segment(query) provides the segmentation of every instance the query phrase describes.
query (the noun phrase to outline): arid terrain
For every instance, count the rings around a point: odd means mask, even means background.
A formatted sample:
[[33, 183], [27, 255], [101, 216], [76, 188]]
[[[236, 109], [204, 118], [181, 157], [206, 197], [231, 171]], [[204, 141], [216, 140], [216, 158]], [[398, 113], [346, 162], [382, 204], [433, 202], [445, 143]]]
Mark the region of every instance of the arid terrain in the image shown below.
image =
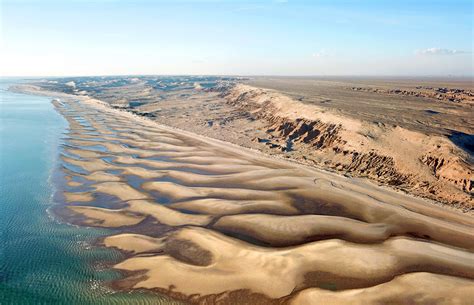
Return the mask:
[[[67, 221], [78, 225], [110, 229], [110, 234], [97, 244], [122, 250], [127, 256], [112, 267], [123, 272], [124, 278], [109, 284], [116, 290], [148, 289], [188, 303], [202, 304], [468, 304], [474, 297], [474, 223], [472, 212], [472, 166], [468, 136], [455, 143], [441, 130], [430, 133], [404, 125], [371, 122], [308, 102], [303, 102], [286, 93], [254, 87], [254, 80], [207, 78], [161, 78], [161, 85], [149, 89], [156, 81], [149, 78], [117, 80], [105, 78], [46, 80], [15, 89], [55, 97], [54, 104], [69, 124], [61, 155], [62, 169], [54, 213]], [[422, 157], [444, 158], [433, 166]], [[467, 136], [472, 128], [464, 125], [464, 132]], [[419, 195], [405, 194], [400, 189]]]
[[474, 305], [474, 0], [405, 0], [401, 1], [343, 0], [0, 0], [1, 22], [0, 95], [0, 305]]
[[469, 213], [473, 212], [473, 165], [474, 121], [473, 117], [474, 95], [472, 82], [468, 79], [450, 80], [423, 79], [413, 80], [408, 79], [320, 78], [277, 78], [263, 77], [250, 79], [209, 77], [175, 77], [169, 78], [137, 77], [109, 78], [83, 78], [43, 81], [38, 84], [44, 89], [94, 97], [111, 105], [152, 119], [161, 124], [175, 127], [261, 151], [270, 155], [292, 160], [350, 176], [368, 178], [377, 183], [432, 200]]

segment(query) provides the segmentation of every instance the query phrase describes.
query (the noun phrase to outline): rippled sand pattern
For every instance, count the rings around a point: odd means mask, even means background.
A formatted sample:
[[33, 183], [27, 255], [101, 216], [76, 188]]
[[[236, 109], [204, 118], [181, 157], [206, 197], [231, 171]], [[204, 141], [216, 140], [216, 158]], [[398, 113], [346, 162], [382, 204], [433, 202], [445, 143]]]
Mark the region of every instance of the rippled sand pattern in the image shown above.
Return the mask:
[[112, 284], [117, 289], [152, 289], [192, 303], [215, 304], [267, 304], [274, 303], [307, 304], [468, 304], [474, 297], [474, 222], [471, 218], [426, 203], [422, 200], [381, 188], [362, 180], [348, 178], [265, 157], [236, 147], [157, 125], [129, 114], [109, 109], [96, 101], [57, 101], [56, 107], [70, 123], [69, 136], [63, 149], [62, 159], [67, 180], [63, 194], [66, 204], [57, 211], [72, 222], [80, 225], [113, 228], [111, 235], [103, 241], [104, 246], [118, 248], [128, 253], [128, 258], [113, 267], [124, 272], [124, 279]]

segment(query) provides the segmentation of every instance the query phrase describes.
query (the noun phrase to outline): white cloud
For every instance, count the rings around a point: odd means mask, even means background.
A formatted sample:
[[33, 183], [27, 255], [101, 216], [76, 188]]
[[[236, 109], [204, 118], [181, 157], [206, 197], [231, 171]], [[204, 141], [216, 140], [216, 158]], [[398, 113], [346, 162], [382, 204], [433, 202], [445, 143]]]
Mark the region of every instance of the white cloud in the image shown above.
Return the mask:
[[317, 52], [314, 52], [312, 55], [312, 57], [317, 58], [323, 57], [327, 57], [329, 55], [327, 51], [323, 49]]
[[466, 51], [449, 49], [441, 48], [427, 48], [429, 49], [417, 50], [416, 49], [415, 54], [420, 55], [450, 55], [467, 54], [472, 53]]

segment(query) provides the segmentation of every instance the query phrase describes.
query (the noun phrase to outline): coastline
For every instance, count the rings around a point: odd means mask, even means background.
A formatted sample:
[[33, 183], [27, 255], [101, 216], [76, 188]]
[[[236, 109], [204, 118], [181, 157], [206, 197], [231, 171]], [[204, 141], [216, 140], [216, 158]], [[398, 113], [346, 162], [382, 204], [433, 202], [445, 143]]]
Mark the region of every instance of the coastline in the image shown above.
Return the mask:
[[[1, 89], [2, 100], [0, 109], [1, 125], [1, 177], [2, 213], [1, 221], [2, 234], [1, 257], [0, 304], [68, 304], [72, 302], [87, 305], [98, 304], [128, 304], [136, 302], [143, 304], [153, 304], [165, 298], [155, 294], [151, 298], [149, 293], [124, 293], [112, 290], [102, 284], [120, 277], [119, 272], [103, 267], [102, 263], [121, 260], [122, 255], [118, 250], [95, 247], [91, 244], [97, 237], [105, 235], [105, 230], [68, 225], [53, 214], [50, 208], [55, 206], [54, 194], [57, 190], [55, 176], [62, 163], [58, 158], [60, 154], [62, 142], [67, 123], [50, 102], [49, 98], [40, 97], [36, 95], [11, 93], [6, 87], [19, 81], [2, 80]], [[168, 304], [179, 304], [169, 300]]]
[[[74, 141], [76, 157], [63, 155], [63, 161], [81, 167], [95, 175], [86, 185], [96, 189], [92, 193], [106, 193], [116, 198], [98, 212], [96, 199], [86, 198], [84, 202], [68, 202], [65, 206], [80, 207], [78, 215], [95, 221], [83, 223], [88, 226], [114, 227], [114, 240], [105, 238], [104, 244], [126, 251], [129, 257], [114, 267], [125, 272], [125, 278], [111, 285], [126, 290], [143, 288], [153, 290], [194, 303], [215, 299], [259, 301], [272, 303], [285, 302], [320, 282], [335, 281], [339, 289], [347, 285], [347, 273], [337, 275], [326, 274], [311, 284], [295, 283], [291, 293], [282, 296], [269, 287], [260, 289], [254, 284], [239, 286], [249, 280], [239, 279], [240, 274], [247, 274], [239, 258], [232, 256], [240, 251], [257, 256], [268, 264], [275, 264], [283, 251], [288, 258], [287, 263], [294, 264], [292, 253], [298, 253], [309, 260], [315, 259], [305, 249], [317, 249], [325, 244], [350, 252], [351, 244], [341, 240], [351, 240], [352, 224], [344, 222], [351, 219], [374, 225], [367, 230], [373, 234], [382, 228], [387, 232], [371, 241], [363, 240], [359, 246], [361, 255], [369, 255], [374, 247], [398, 249], [397, 243], [423, 248], [425, 244], [448, 244], [443, 251], [450, 251], [459, 262], [449, 259], [442, 261], [436, 259], [442, 252], [424, 250], [434, 263], [433, 267], [403, 267], [390, 276], [371, 281], [353, 280], [361, 286], [348, 286], [351, 289], [362, 289], [380, 282], [391, 283], [390, 279], [409, 270], [413, 272], [440, 271], [438, 264], [452, 270], [446, 273], [470, 278], [469, 270], [463, 273], [459, 266], [470, 261], [462, 249], [473, 249], [474, 245], [470, 242], [474, 222], [469, 216], [442, 207], [427, 205], [427, 201], [377, 186], [365, 180], [350, 178], [274, 158], [217, 140], [207, 138], [156, 123], [130, 113], [111, 108], [105, 103], [90, 98], [40, 92], [66, 101], [61, 104], [55, 103], [56, 108], [69, 120], [70, 141]], [[303, 215], [322, 214], [334, 221], [338, 217], [342, 218], [341, 226], [322, 231], [316, 227], [312, 233], [296, 232], [296, 237], [302, 236], [304, 243], [289, 234], [288, 241], [296, 243], [290, 247], [281, 249], [275, 242], [263, 235], [255, 235], [251, 229], [256, 225], [246, 227], [223, 221], [217, 227], [216, 220], [248, 214], [256, 216], [257, 223], [266, 224], [265, 214], [279, 215], [290, 222], [290, 227], [307, 227], [299, 220]], [[185, 268], [181, 276], [193, 275], [198, 283], [204, 275], [212, 279], [212, 268], [219, 268], [219, 264], [208, 265], [206, 254], [215, 259], [221, 255], [228, 255], [228, 275], [224, 278], [193, 288], [179, 276], [181, 268]], [[148, 203], [149, 196], [155, 196], [157, 192], [173, 199], [162, 206]], [[241, 234], [268, 244], [263, 248], [238, 239]], [[272, 233], [283, 236], [289, 232], [286, 225], [266, 228]], [[87, 140], [92, 144], [105, 141], [107, 150], [87, 150]], [[210, 204], [220, 212], [214, 215], [199, 212], [202, 207]], [[104, 172], [122, 170], [118, 180], [112, 182]], [[127, 189], [131, 186], [140, 192], [131, 197], [118, 189]], [[278, 281], [281, 277], [273, 278], [264, 267], [259, 273], [269, 277], [262, 281]], [[417, 253], [410, 253], [410, 260], [419, 264], [424, 259]], [[83, 179], [75, 180], [81, 174], [69, 171], [68, 176], [79, 183], [85, 183]], [[99, 134], [84, 138], [87, 128], [94, 129]], [[220, 290], [220, 281], [227, 282], [232, 291]], [[129, 179], [130, 175], [140, 178], [141, 188]], [[152, 266], [157, 263], [170, 272], [162, 270], [158, 273]], [[128, 146], [113, 146], [112, 137]], [[162, 174], [169, 178], [158, 182], [146, 177], [160, 178]], [[146, 270], [146, 277], [134, 277], [140, 270]], [[164, 239], [149, 240], [151, 232]], [[306, 203], [301, 206], [300, 202], [314, 202], [317, 211]], [[298, 278], [312, 270], [300, 269]], [[347, 272], [356, 274], [356, 269], [349, 265]], [[128, 153], [136, 154], [137, 158], [125, 158]], [[166, 227], [166, 233], [159, 233], [158, 227]], [[249, 264], [258, 268], [257, 261], [250, 260]], [[205, 292], [195, 297], [195, 289]], [[114, 211], [127, 218], [118, 219]], [[232, 237], [221, 234], [233, 231]], [[336, 259], [336, 255], [325, 259], [329, 261]], [[155, 220], [147, 223], [142, 217]], [[253, 202], [244, 201], [249, 195]], [[295, 222], [285, 214], [293, 215]], [[95, 136], [99, 142], [91, 142]], [[178, 288], [169, 289], [168, 284]], [[108, 223], [113, 218], [116, 224]]]
[[196, 138], [204, 142], [221, 147], [226, 150], [232, 150], [251, 157], [257, 157], [282, 162], [282, 164], [291, 164], [295, 166], [299, 166], [302, 170], [312, 170], [341, 178], [348, 178], [356, 181], [360, 181], [364, 184], [383, 189], [389, 192], [408, 196], [426, 203], [428, 207], [433, 206], [440, 207], [447, 210], [456, 212], [467, 215], [474, 215], [474, 210], [467, 210], [461, 206], [454, 205], [423, 196], [419, 194], [414, 194], [407, 189], [394, 187], [366, 177], [360, 177], [356, 175], [351, 175], [350, 172], [344, 172], [338, 171], [332, 168], [324, 167], [319, 164], [296, 158], [290, 158], [287, 156], [279, 154], [267, 154], [269, 153], [252, 147], [239, 145], [233, 142], [201, 134], [194, 133], [188, 130], [174, 126], [161, 124], [150, 118], [144, 117], [130, 112], [126, 110], [114, 108], [107, 103], [91, 97], [82, 95], [80, 96], [45, 90], [37, 86], [26, 85], [21, 88], [12, 88], [13, 91], [18, 90], [33, 94], [50, 97], [52, 99], [57, 98], [76, 99], [84, 101], [93, 105], [97, 105], [108, 111], [129, 117], [130, 119], [139, 121], [151, 127], [155, 127], [179, 133], [191, 138]]

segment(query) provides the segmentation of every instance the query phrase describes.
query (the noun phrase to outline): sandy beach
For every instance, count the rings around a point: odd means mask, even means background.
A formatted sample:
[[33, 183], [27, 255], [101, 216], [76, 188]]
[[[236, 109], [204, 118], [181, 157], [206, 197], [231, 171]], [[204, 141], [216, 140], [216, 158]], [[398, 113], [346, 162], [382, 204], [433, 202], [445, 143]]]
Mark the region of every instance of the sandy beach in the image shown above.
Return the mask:
[[255, 151], [160, 124], [125, 111], [113, 109], [106, 103], [87, 97], [49, 92], [31, 87], [22, 89], [56, 97], [55, 107], [70, 123], [62, 158], [65, 173], [69, 178], [61, 196], [65, 203], [57, 208], [60, 216], [77, 225], [112, 228], [114, 233], [104, 239], [101, 245], [121, 249], [128, 257], [113, 267], [124, 272], [124, 279], [112, 283], [112, 287], [123, 290], [146, 289], [163, 293], [183, 301], [196, 304], [281, 304], [310, 304], [327, 300], [327, 304], [347, 304], [349, 299], [359, 304], [401, 303], [416, 300], [417, 304], [431, 304], [434, 297], [439, 304], [467, 304], [474, 296], [474, 237], [474, 221], [471, 216], [419, 197], [408, 195], [396, 190], [379, 186], [365, 179], [348, 177], [267, 156]]
[[307, 0], [127, 0], [0, 0], [2, 53], [0, 63], [0, 305], [470, 305], [474, 305], [474, 69], [473, 0], [403, 0], [399, 1]]

